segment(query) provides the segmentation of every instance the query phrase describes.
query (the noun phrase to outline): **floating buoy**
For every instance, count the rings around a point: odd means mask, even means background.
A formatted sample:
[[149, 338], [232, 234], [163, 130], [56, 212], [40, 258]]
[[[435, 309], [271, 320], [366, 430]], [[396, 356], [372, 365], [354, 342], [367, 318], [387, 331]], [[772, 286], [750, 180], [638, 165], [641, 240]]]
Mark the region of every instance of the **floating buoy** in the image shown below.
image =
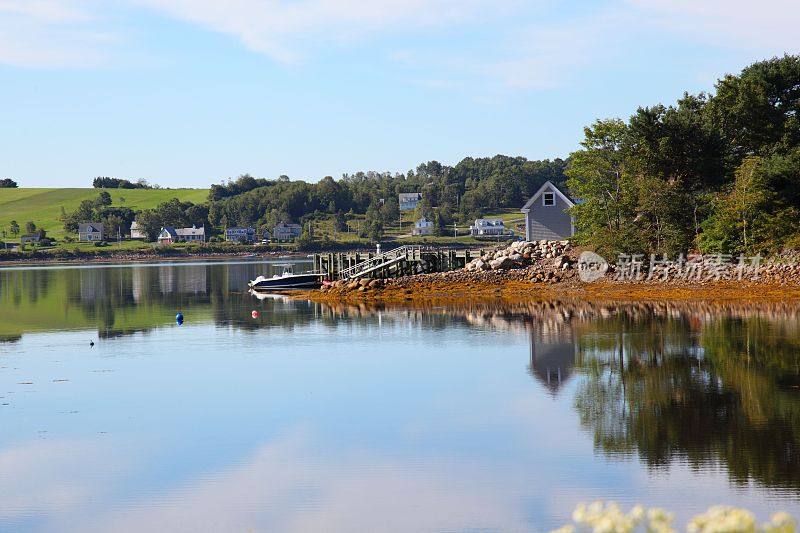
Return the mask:
[[251, 313], [252, 318], [255, 319], [259, 318], [260, 314], [259, 311], [255, 310], [254, 309]]
[[180, 325], [183, 323], [184, 319], [184, 318], [183, 314], [179, 312], [180, 313], [177, 313], [175, 318], [178, 325]]
[[93, 347], [95, 343], [94, 344], [93, 340], [90, 340], [90, 344], [89, 342], [90, 347]]

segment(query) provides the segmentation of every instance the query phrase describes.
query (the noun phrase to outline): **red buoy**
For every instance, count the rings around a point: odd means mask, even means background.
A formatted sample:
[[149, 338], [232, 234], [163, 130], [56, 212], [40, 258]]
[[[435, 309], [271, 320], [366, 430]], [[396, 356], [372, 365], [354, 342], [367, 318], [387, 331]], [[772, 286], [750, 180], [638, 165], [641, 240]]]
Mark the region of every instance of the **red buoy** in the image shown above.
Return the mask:
[[256, 310], [253, 310], [251, 313], [252, 318], [255, 319], [259, 318], [260, 313]]

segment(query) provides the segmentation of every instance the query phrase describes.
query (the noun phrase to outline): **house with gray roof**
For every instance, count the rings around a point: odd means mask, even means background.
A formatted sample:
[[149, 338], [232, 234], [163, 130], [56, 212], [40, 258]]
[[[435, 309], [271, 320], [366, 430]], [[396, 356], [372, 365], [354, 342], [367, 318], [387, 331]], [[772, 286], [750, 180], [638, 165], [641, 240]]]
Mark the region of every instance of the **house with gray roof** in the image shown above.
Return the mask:
[[185, 228], [163, 227], [157, 238], [158, 243], [163, 244], [169, 244], [177, 242], [205, 242], [205, 228], [203, 227], [197, 228], [195, 225], [190, 228]]
[[401, 193], [398, 195], [399, 201], [399, 207], [400, 211], [407, 211], [416, 209], [417, 205], [422, 198], [422, 194], [418, 192], [411, 193]]
[[575, 201], [566, 194], [548, 179], [522, 208], [521, 212], [525, 214], [525, 232], [527, 241], [550, 240], [566, 240], [575, 234], [574, 220], [568, 210], [575, 205]]
[[90, 222], [79, 224], [78, 233], [79, 241], [84, 242], [98, 242], [104, 240], [104, 226], [102, 223]]

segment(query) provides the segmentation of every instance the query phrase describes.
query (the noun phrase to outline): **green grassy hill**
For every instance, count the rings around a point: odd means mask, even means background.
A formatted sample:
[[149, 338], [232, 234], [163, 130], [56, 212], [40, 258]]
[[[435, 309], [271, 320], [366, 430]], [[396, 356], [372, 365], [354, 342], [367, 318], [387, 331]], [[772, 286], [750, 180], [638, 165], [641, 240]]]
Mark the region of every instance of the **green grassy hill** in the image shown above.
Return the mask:
[[114, 207], [128, 207], [135, 210], [155, 207], [160, 203], [174, 198], [195, 203], [202, 203], [206, 201], [209, 189], [106, 189], [84, 188], [20, 188], [18, 189], [0, 189], [0, 228], [9, 230], [11, 220], [16, 220], [23, 230], [26, 222], [31, 221], [54, 237], [61, 238], [65, 235], [60, 218], [62, 206], [66, 212], [74, 211], [82, 200], [95, 199], [101, 190], [106, 190], [111, 194]]

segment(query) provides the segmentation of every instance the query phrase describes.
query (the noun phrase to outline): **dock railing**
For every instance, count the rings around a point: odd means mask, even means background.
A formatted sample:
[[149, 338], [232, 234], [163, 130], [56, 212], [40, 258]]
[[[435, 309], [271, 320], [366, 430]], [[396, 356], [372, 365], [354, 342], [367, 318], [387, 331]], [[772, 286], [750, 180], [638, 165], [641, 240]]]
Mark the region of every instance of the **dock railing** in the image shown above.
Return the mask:
[[338, 274], [338, 278], [344, 280], [357, 278], [369, 272], [398, 262], [407, 259], [417, 250], [422, 247], [417, 246], [405, 245], [380, 254], [359, 263], [351, 267], [341, 270]]

